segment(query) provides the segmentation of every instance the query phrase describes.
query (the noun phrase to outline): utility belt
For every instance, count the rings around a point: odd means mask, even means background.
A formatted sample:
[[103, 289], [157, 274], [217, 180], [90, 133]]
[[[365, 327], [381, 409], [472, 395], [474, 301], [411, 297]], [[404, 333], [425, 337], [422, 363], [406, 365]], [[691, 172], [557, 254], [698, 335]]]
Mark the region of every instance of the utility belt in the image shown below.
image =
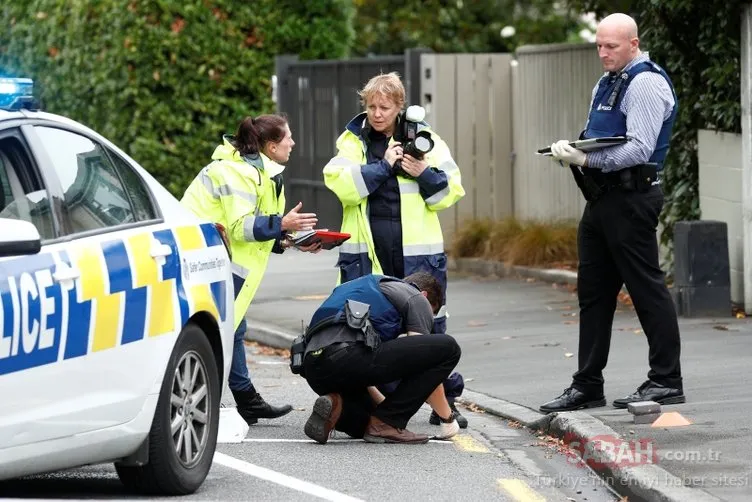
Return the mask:
[[325, 328], [333, 325], [346, 323], [353, 331], [353, 342], [361, 342], [373, 350], [379, 346], [381, 341], [379, 336], [374, 329], [370, 321], [370, 305], [353, 300], [347, 300], [344, 309], [344, 315], [337, 315], [324, 319], [308, 329], [302, 334], [295, 338], [290, 348], [290, 368], [293, 374], [303, 374], [303, 361], [306, 351], [307, 344], [310, 339]]
[[656, 163], [647, 163], [603, 174], [599, 169], [584, 167], [580, 170], [577, 166], [570, 166], [577, 185], [587, 201], [595, 202], [609, 192], [617, 189], [628, 192], [634, 191], [644, 193], [650, 190], [652, 186], [660, 183]]

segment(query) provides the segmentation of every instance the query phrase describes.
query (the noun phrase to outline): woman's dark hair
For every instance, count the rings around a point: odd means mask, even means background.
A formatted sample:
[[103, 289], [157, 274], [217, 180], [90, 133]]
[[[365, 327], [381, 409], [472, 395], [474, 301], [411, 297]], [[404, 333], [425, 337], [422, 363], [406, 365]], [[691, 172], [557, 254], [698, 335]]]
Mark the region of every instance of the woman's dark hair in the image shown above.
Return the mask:
[[256, 154], [269, 142], [277, 143], [284, 139], [286, 131], [285, 128], [288, 122], [286, 116], [281, 114], [268, 114], [255, 117], [247, 117], [239, 124], [234, 141], [234, 146], [241, 155]]

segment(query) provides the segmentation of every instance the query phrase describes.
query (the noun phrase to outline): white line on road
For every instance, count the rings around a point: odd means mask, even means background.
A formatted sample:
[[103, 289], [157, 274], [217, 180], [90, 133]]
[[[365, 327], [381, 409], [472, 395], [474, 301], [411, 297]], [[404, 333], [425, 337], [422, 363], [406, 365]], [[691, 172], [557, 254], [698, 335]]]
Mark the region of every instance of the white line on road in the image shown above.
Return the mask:
[[213, 461], [219, 464], [239, 471], [252, 476], [268, 481], [333, 502], [363, 502], [362, 500], [293, 477], [268, 469], [243, 461], [222, 453], [215, 452]]

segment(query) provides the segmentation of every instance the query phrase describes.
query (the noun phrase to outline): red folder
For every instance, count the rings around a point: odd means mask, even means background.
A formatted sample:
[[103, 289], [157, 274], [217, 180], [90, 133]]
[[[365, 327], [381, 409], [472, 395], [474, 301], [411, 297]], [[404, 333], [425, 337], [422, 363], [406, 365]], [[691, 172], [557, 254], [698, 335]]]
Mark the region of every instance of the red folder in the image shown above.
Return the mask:
[[326, 230], [314, 230], [295, 239], [293, 244], [297, 247], [303, 247], [311, 245], [320, 241], [323, 249], [329, 250], [340, 245], [351, 237], [351, 234], [330, 231]]

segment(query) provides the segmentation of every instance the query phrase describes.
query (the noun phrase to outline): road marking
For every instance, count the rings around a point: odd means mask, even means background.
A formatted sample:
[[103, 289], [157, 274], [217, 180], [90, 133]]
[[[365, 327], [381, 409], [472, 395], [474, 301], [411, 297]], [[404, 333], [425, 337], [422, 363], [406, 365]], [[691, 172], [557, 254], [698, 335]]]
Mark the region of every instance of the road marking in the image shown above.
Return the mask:
[[489, 449], [471, 436], [467, 434], [460, 434], [462, 435], [457, 435], [451, 438], [451, 441], [455, 444], [458, 449], [469, 452], [488, 453]]
[[326, 299], [330, 295], [326, 294], [316, 294], [312, 295], [305, 295], [292, 297], [292, 299], [301, 301], [316, 300], [322, 300]]
[[506, 491], [513, 499], [519, 502], [546, 502], [546, 499], [529, 487], [525, 481], [518, 479], [499, 479], [497, 481], [500, 487]]
[[[246, 438], [242, 440], [242, 442], [253, 443], [315, 443], [315, 441], [308, 439], [299, 439], [277, 438]], [[362, 442], [362, 439], [352, 438], [344, 438], [342, 439], [329, 439], [327, 443], [344, 442]], [[453, 442], [445, 440], [429, 440], [429, 443], [436, 443], [449, 445]]]
[[252, 476], [268, 481], [311, 495], [327, 500], [335, 502], [363, 502], [363, 500], [332, 490], [268, 469], [252, 464], [215, 451], [214, 458], [214, 462]]

